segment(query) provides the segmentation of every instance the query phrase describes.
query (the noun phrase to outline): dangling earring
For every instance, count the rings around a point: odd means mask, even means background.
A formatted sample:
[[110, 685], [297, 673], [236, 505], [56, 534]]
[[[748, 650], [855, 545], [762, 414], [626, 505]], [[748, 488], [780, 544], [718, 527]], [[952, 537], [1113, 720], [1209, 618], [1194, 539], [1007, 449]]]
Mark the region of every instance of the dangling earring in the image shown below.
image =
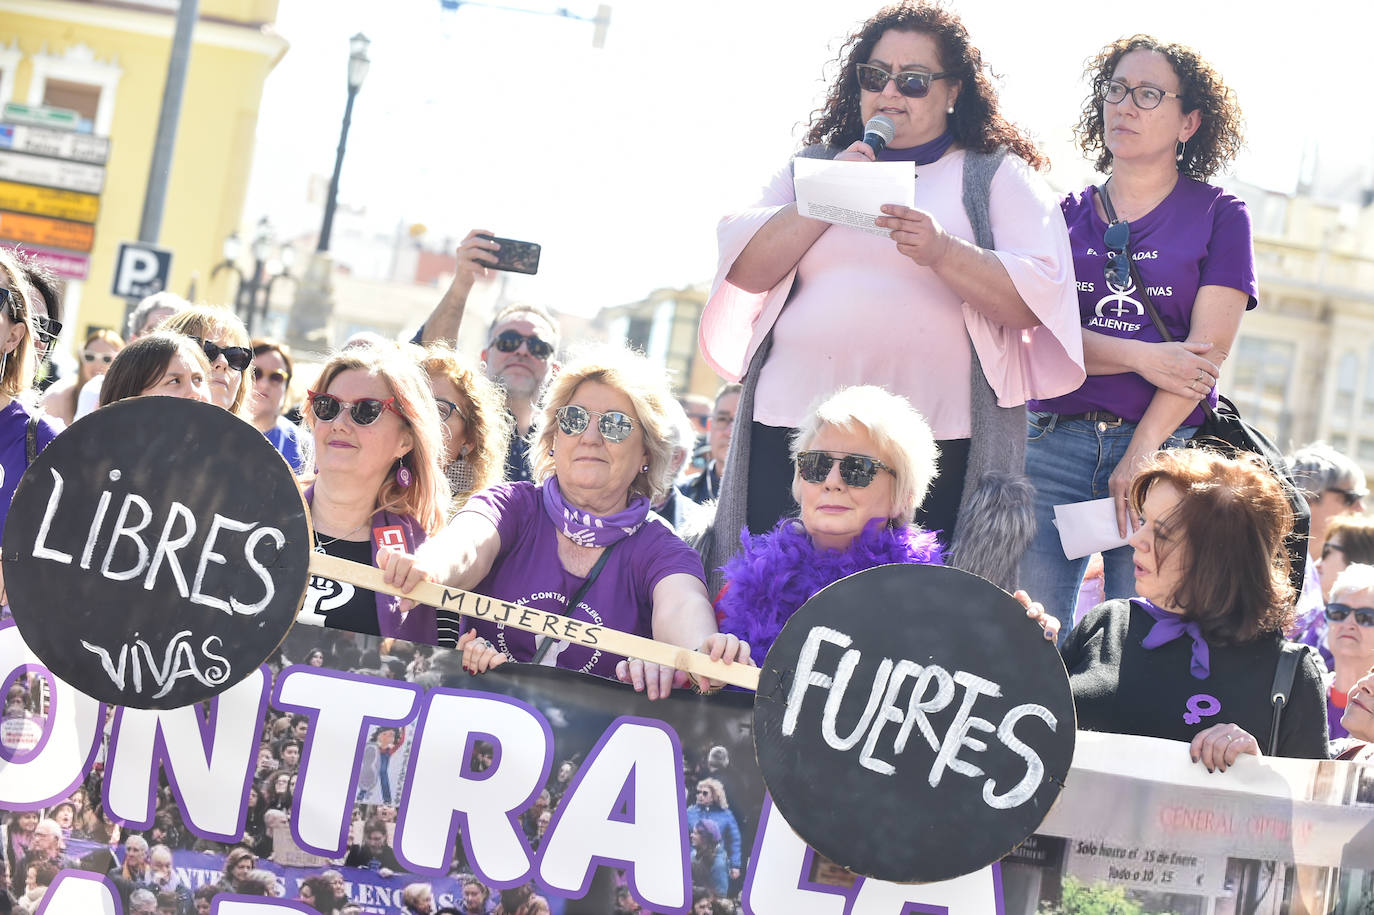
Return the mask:
[[1179, 141], [1176, 156], [1176, 160], [1180, 162], [1184, 159], [1186, 148], [1186, 141]]
[[413, 479], [411, 471], [407, 468], [402, 459], [398, 459], [398, 465], [395, 474], [396, 483], [402, 488], [408, 488], [412, 485]]

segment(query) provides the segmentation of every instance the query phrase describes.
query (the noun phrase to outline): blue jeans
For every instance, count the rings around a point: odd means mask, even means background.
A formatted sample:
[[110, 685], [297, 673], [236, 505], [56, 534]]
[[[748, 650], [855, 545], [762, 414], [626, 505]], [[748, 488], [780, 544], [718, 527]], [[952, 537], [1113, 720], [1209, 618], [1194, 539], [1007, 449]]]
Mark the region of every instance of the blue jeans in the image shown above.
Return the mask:
[[[1113, 424], [1083, 420], [1062, 420], [1057, 414], [1029, 412], [1026, 472], [1036, 490], [1035, 506], [1036, 534], [1020, 565], [1020, 586], [1061, 621], [1060, 639], [1066, 637], [1071, 629], [1080, 586], [1090, 558], [1066, 560], [1057, 528], [1053, 523], [1055, 505], [1110, 497], [1109, 477], [1125, 453], [1137, 427], [1132, 423]], [[1133, 551], [1129, 545], [1103, 552], [1106, 600], [1135, 596]], [[1161, 445], [1163, 449], [1183, 447], [1197, 427], [1182, 427]]]

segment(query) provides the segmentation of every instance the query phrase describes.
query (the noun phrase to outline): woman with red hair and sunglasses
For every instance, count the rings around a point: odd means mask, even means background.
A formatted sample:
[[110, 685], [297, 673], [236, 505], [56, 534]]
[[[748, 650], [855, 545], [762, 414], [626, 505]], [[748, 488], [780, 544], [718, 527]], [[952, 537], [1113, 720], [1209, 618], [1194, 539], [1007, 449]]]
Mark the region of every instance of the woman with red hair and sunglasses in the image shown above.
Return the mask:
[[[316, 475], [305, 494], [310, 509], [317, 552], [374, 566], [385, 551], [412, 552], [443, 525], [449, 501], [449, 488], [437, 464], [442, 451], [439, 417], [427, 378], [411, 356], [393, 344], [347, 349], [328, 360], [308, 394], [305, 417]], [[400, 614], [398, 598], [312, 575], [299, 622], [435, 644], [437, 640], [433, 614]]]
[[[929, 423], [940, 446], [941, 470], [916, 520], [948, 546], [960, 539], [959, 518], [990, 471], [1021, 472], [1025, 400], [1071, 392], [1084, 377], [1067, 236], [1055, 197], [1034, 171], [1048, 163], [1031, 140], [1004, 117], [980, 52], [955, 14], [936, 4], [905, 2], [880, 10], [846, 40], [825, 105], [814, 114], [800, 158], [845, 160], [857, 175], [875, 161], [911, 171], [910, 207], [890, 201], [872, 231], [801, 215], [790, 162], [779, 171], [752, 207], [724, 218], [719, 227], [719, 266], [700, 326], [700, 343], [705, 358], [723, 377], [744, 383], [706, 566], [716, 568], [737, 551], [742, 526], [759, 535], [796, 510], [787, 442], [813, 402], [846, 385], [876, 384], [907, 398]], [[881, 118], [892, 127], [885, 148], [875, 151], [865, 140], [868, 124]]]
[[[1076, 131], [1081, 146], [1107, 180], [1064, 198], [1062, 205], [1073, 253], [1087, 379], [1074, 392], [1030, 403], [1026, 471], [1036, 488], [1036, 535], [1022, 563], [1020, 584], [1037, 595], [1068, 629], [1089, 556], [1067, 560], [1054, 520], [1055, 505], [1110, 499], [1105, 505], [1123, 542], [1136, 528], [1127, 501], [1132, 478], [1158, 449], [1181, 447], [1204, 421], [1203, 403], [1218, 404], [1215, 383], [1246, 309], [1255, 307], [1257, 291], [1249, 215], [1243, 201], [1206, 182], [1234, 157], [1241, 143], [1241, 115], [1232, 92], [1207, 62], [1190, 48], [1138, 34], [1109, 44], [1087, 66], [1091, 88]], [[1103, 544], [1104, 584], [1108, 600], [1134, 596], [1131, 549]], [[1157, 329], [1146, 303], [1152, 303], [1172, 343]]]

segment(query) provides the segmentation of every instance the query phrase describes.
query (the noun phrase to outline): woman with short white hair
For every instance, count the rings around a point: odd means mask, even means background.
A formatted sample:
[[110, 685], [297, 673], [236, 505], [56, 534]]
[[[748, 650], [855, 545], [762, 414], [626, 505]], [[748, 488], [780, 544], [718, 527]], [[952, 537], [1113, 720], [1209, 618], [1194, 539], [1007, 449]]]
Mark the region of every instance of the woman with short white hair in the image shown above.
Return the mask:
[[1348, 703], [1348, 695], [1354, 684], [1374, 667], [1374, 566], [1357, 563], [1347, 566], [1337, 577], [1331, 588], [1331, 600], [1325, 605], [1326, 643], [1333, 661], [1333, 671], [1328, 681], [1327, 700], [1329, 736], [1332, 741], [1350, 735], [1340, 722]]
[[[743, 550], [724, 565], [725, 587], [717, 602], [723, 630], [749, 643], [756, 658], [764, 657], [787, 620], [808, 598], [835, 581], [866, 569], [893, 563], [944, 564], [944, 554], [935, 534], [913, 524], [911, 520], [937, 473], [938, 450], [931, 428], [908, 400], [876, 386], [843, 387], [814, 406], [798, 429], [790, 447], [795, 470], [791, 492], [801, 508], [800, 517], [784, 519], [769, 533], [746, 537]], [[1053, 638], [1058, 629], [1022, 591], [1016, 595]]]

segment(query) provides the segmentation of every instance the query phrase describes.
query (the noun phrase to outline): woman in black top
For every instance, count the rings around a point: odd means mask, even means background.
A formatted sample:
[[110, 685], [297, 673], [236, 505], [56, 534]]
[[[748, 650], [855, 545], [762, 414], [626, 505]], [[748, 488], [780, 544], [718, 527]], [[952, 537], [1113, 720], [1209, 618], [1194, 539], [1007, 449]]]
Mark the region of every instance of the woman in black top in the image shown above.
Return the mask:
[[[1276, 479], [1255, 460], [1226, 458], [1200, 449], [1162, 451], [1132, 480], [1129, 503], [1140, 524], [1132, 538], [1137, 599], [1108, 601], [1091, 611], [1065, 641], [1061, 650], [1070, 678], [1080, 729], [1158, 737], [1194, 743], [1193, 757], [1214, 768], [1213, 745], [1269, 738], [1272, 720], [1270, 691], [1293, 603], [1284, 540], [1291, 527], [1291, 512]], [[1313, 649], [1305, 646], [1279, 727], [1278, 756], [1320, 759], [1328, 755], [1323, 665]]]

